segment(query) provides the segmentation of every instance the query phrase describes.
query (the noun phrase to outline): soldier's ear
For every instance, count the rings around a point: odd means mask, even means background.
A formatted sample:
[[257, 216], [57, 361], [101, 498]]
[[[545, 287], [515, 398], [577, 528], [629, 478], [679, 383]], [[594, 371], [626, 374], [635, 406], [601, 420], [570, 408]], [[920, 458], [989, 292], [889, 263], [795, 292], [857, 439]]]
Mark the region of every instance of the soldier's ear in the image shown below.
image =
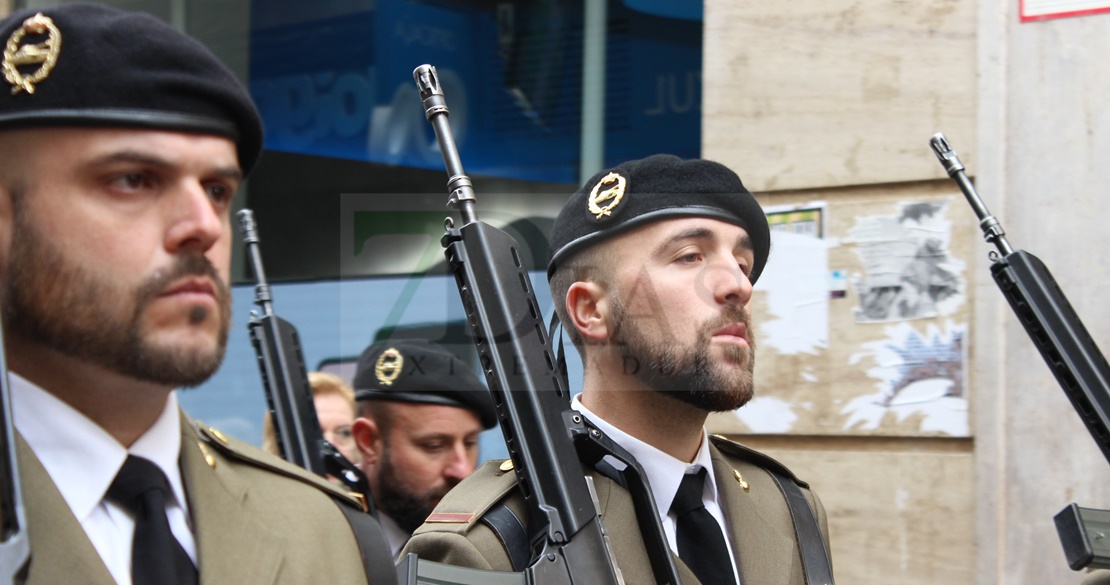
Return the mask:
[[352, 434], [363, 461], [368, 464], [377, 464], [380, 458], [383, 444], [380, 429], [376, 422], [371, 419], [364, 417], [359, 417], [352, 424]]
[[596, 282], [579, 281], [574, 283], [569, 287], [566, 298], [566, 307], [569, 318], [578, 332], [587, 341], [599, 342], [609, 338], [609, 300], [606, 290]]

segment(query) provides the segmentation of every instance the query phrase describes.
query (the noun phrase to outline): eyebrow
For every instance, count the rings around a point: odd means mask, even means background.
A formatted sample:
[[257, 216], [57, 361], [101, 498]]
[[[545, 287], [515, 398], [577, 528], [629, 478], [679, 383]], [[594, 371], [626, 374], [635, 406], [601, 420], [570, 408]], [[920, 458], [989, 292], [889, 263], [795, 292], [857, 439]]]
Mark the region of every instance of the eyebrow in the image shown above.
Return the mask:
[[[164, 169], [174, 168], [175, 164], [164, 158], [143, 152], [131, 150], [122, 150], [89, 160], [87, 166], [92, 168], [115, 163], [137, 163]], [[236, 166], [217, 167], [210, 173], [223, 178], [242, 181], [243, 177], [241, 169]]]
[[[663, 253], [667, 248], [679, 242], [690, 240], [711, 241], [717, 238], [716, 234], [710, 229], [703, 227], [695, 227], [673, 234], [662, 242], [656, 249], [654, 253], [659, 254]], [[749, 234], [745, 234], [738, 239], [735, 245], [738, 248], [749, 251], [754, 251], [754, 246]]]
[[411, 436], [411, 440], [416, 441], [439, 440], [453, 440], [453, 436], [449, 434], [440, 432], [433, 432], [429, 433], [423, 433]]

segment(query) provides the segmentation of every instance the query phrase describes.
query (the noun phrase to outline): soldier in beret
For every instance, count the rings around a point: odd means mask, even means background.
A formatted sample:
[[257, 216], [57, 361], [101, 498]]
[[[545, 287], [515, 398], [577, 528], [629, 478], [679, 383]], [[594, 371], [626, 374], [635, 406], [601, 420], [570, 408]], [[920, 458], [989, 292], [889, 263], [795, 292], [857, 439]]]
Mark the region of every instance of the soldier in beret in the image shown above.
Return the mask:
[[70, 4], [15, 13], [0, 22], [4, 84], [0, 100], [0, 290], [18, 455], [32, 555], [25, 583], [43, 585], [74, 583], [102, 585], [367, 583], [367, 573], [349, 518], [368, 518], [359, 502], [318, 477], [187, 417], [179, 408], [174, 388], [197, 386], [210, 377], [223, 360], [229, 325], [229, 266], [232, 243], [231, 203], [263, 149], [262, 123], [242, 84], [204, 46], [153, 17], [96, 5]]
[[479, 433], [496, 425], [496, 413], [489, 392], [471, 368], [447, 349], [433, 342], [419, 339], [403, 339], [371, 345], [361, 354], [353, 382], [360, 416], [353, 425], [354, 438], [362, 457], [361, 467], [369, 481], [381, 523], [395, 558], [416, 527], [422, 523], [447, 492], [473, 472], [477, 463]]
[[[770, 246], [768, 223], [762, 209], [734, 172], [715, 162], [656, 155], [599, 172], [571, 197], [554, 223], [548, 276], [560, 321], [583, 359], [583, 390], [572, 405], [633, 455], [645, 470], [682, 583], [769, 585], [831, 582], [825, 511], [810, 488], [773, 459], [705, 431], [706, 416], [742, 407], [753, 395], [754, 334], [750, 311], [751, 290], [767, 262]], [[513, 541], [505, 516], [527, 521], [511, 465], [488, 462], [448, 494], [403, 550], [433, 561], [500, 570], [521, 570], [528, 562], [528, 546]], [[655, 583], [628, 492], [601, 472], [592, 470], [602, 519], [626, 583]], [[828, 580], [820, 580], [815, 554], [823, 559]]]

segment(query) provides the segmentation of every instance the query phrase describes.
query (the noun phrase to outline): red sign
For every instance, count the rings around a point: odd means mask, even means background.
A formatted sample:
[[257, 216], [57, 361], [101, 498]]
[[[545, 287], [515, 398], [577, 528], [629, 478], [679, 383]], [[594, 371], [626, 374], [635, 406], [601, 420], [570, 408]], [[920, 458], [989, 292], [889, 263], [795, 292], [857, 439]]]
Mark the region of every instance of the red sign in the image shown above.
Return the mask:
[[1020, 18], [1021, 22], [1027, 22], [1075, 16], [1083, 16], [1110, 12], [1110, 0], [1019, 0], [1020, 6]]

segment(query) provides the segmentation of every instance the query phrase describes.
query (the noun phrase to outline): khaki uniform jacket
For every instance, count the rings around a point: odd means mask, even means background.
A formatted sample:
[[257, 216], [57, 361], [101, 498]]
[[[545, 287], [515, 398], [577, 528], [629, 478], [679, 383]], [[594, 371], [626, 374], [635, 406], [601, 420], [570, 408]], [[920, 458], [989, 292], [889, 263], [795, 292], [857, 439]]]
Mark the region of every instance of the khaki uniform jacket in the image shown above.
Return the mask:
[[[181, 467], [196, 542], [200, 585], [302, 585], [314, 583], [356, 584], [368, 582], [353, 530], [338, 505], [361, 505], [319, 477], [239, 441], [227, 437], [182, 415]], [[32, 555], [26, 585], [54, 585], [65, 584], [112, 585], [116, 583], [43, 466], [22, 437], [17, 435], [18, 459]]]
[[[792, 478], [789, 471], [766, 456], [719, 437], [714, 437], [710, 447], [717, 487], [742, 583], [746, 585], [805, 585], [805, 580], [792, 519], [782, 493], [764, 467], [772, 465]], [[515, 472], [500, 470], [499, 461], [489, 461], [448, 493], [424, 525], [417, 529], [401, 554], [415, 553], [421, 558], [442, 563], [499, 571], [512, 571], [508, 553], [495, 533], [479, 519], [495, 505], [504, 502], [523, 521], [526, 517], [522, 498], [516, 488]], [[630, 493], [609, 479], [593, 471], [602, 519], [626, 583], [632, 585], [655, 583], [645, 547], [641, 538]], [[816, 515], [828, 551], [828, 534], [826, 514], [818, 498], [804, 484], [800, 484]], [[698, 584], [696, 576], [673, 554], [682, 585]], [[468, 521], [436, 522], [437, 518], [462, 520], [468, 516]], [[746, 482], [748, 489], [742, 488], [741, 481]]]

